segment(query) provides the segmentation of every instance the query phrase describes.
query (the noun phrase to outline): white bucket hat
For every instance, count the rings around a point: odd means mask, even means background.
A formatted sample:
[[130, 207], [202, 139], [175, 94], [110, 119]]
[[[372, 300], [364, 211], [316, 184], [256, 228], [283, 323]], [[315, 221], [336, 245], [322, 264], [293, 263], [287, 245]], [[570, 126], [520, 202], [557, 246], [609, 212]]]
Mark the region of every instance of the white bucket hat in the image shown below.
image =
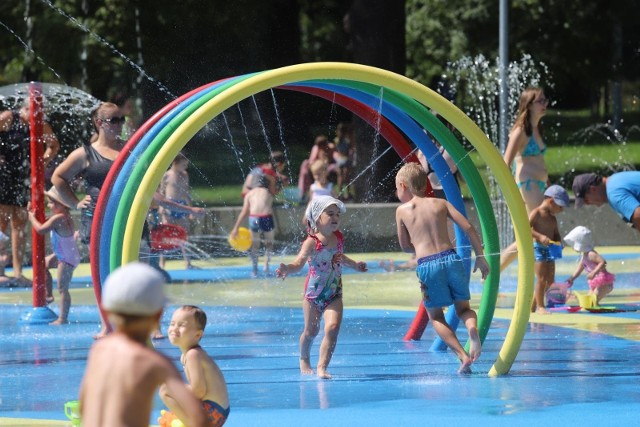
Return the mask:
[[572, 230], [564, 237], [564, 241], [569, 245], [572, 246], [575, 251], [580, 252], [586, 252], [594, 249], [594, 245], [593, 241], [592, 232], [587, 228], [583, 226], [577, 226]]

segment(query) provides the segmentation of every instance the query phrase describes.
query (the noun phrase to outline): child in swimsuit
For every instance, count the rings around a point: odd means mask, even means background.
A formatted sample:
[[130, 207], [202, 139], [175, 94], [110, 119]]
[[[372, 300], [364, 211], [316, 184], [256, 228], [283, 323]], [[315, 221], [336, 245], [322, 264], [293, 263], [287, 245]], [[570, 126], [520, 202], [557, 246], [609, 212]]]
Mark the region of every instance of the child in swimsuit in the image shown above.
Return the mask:
[[593, 240], [591, 231], [587, 228], [583, 226], [578, 226], [565, 236], [564, 241], [569, 245], [573, 247], [575, 251], [581, 253], [577, 268], [571, 277], [566, 281], [571, 284], [580, 276], [583, 271], [587, 272], [588, 285], [590, 289], [589, 294], [595, 295], [596, 299], [596, 304], [599, 305], [601, 300], [613, 290], [615, 275], [610, 273], [606, 269], [606, 261], [594, 248]]
[[[163, 176], [160, 188], [160, 192], [168, 199], [180, 205], [189, 206], [192, 204], [189, 181], [189, 175], [187, 171], [189, 164], [189, 160], [180, 152], [173, 161], [170, 168]], [[186, 210], [173, 210], [168, 207], [163, 206], [158, 209], [161, 214], [163, 223], [178, 225], [188, 231], [190, 226], [191, 214]], [[187, 252], [183, 249], [182, 251], [186, 269], [194, 268], [191, 263], [191, 258]], [[163, 255], [160, 258], [160, 267], [164, 268], [165, 261]]]
[[529, 220], [534, 241], [534, 246], [536, 281], [536, 286], [531, 311], [540, 314], [551, 314], [545, 307], [545, 294], [555, 281], [555, 259], [548, 246], [554, 242], [560, 242], [561, 238], [556, 217], [563, 209], [569, 205], [569, 197], [565, 189], [558, 185], [552, 185], [544, 191], [545, 198], [541, 205], [530, 213]]
[[[482, 243], [478, 234], [468, 220], [448, 202], [442, 199], [425, 197], [428, 178], [426, 171], [417, 163], [408, 163], [401, 168], [396, 176], [397, 195], [402, 204], [396, 210], [397, 233], [400, 245], [404, 252], [415, 253], [417, 260], [416, 273], [420, 282], [424, 306], [437, 333], [456, 355], [461, 363], [458, 373], [470, 373], [472, 363], [476, 361], [481, 353], [481, 342], [477, 327], [477, 315], [470, 307], [470, 297], [469, 286], [463, 263], [454, 249], [449, 236], [447, 225], [449, 219], [455, 222], [461, 229], [466, 230], [471, 244], [476, 254], [474, 271], [480, 269], [483, 280], [489, 274], [489, 266], [483, 255]], [[456, 313], [468, 331], [470, 344], [468, 353], [461, 345], [454, 331], [449, 327], [444, 316], [443, 307], [455, 304]]]
[[327, 369], [336, 345], [343, 314], [342, 289], [342, 264], [362, 272], [367, 271], [367, 263], [354, 261], [343, 253], [344, 239], [339, 230], [340, 215], [347, 210], [341, 201], [330, 196], [318, 196], [309, 203], [305, 215], [307, 219], [309, 235], [304, 242], [294, 262], [290, 264], [281, 263], [276, 272], [276, 276], [283, 279], [289, 275], [300, 271], [307, 262], [309, 266], [309, 271], [305, 282], [303, 308], [305, 324], [300, 339], [300, 369], [302, 374], [313, 374], [310, 359], [310, 348], [319, 331], [321, 316], [325, 323], [323, 340], [320, 347], [320, 353], [317, 368], [317, 375], [325, 380], [332, 378]]
[[252, 236], [252, 246], [250, 252], [250, 256], [252, 263], [252, 277], [258, 278], [258, 271], [259, 251], [262, 239], [264, 240], [265, 248], [265, 259], [263, 271], [267, 276], [269, 273], [269, 265], [273, 248], [275, 229], [275, 225], [273, 217], [273, 195], [269, 188], [270, 186], [270, 181], [266, 179], [261, 179], [258, 186], [248, 191], [244, 197], [242, 209], [230, 234], [231, 239], [235, 239], [238, 233], [238, 230], [243, 221], [248, 217], [249, 226]]
[[47, 256], [45, 262], [47, 270], [46, 274], [47, 302], [53, 302], [52, 287], [52, 278], [47, 269], [57, 267], [57, 285], [60, 296], [60, 316], [50, 325], [59, 325], [68, 323], [68, 318], [71, 302], [71, 297], [69, 291], [69, 286], [74, 271], [81, 259], [76, 243], [74, 224], [69, 212], [69, 207], [63, 203], [61, 197], [54, 186], [46, 194], [49, 200], [48, 206], [54, 214], [43, 223], [37, 220], [34, 213], [29, 209], [29, 220], [38, 234], [43, 234], [50, 232], [52, 249], [54, 253]]
[[[220, 427], [224, 425], [230, 413], [229, 397], [225, 380], [222, 372], [213, 359], [200, 347], [199, 342], [203, 335], [207, 320], [206, 312], [196, 306], [186, 305], [177, 309], [172, 316], [168, 330], [169, 339], [172, 344], [180, 348], [181, 354], [180, 360], [187, 378], [188, 388], [201, 400], [209, 421], [209, 427]], [[187, 419], [182, 415], [182, 410], [165, 387], [160, 386], [160, 396], [163, 401], [176, 417], [181, 420]], [[159, 424], [164, 425], [159, 418]]]

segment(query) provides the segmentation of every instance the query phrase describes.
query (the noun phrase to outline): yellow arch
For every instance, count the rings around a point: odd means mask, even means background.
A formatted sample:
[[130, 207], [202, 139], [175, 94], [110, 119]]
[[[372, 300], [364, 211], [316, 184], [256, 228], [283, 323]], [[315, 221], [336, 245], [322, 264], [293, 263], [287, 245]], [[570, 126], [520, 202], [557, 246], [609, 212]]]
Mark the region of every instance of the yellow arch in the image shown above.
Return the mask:
[[511, 173], [496, 148], [481, 130], [460, 110], [434, 91], [406, 77], [378, 68], [356, 64], [328, 62], [293, 65], [260, 73], [234, 85], [204, 104], [177, 127], [152, 161], [138, 189], [126, 226], [122, 259], [123, 264], [137, 259], [139, 251], [139, 238], [152, 196], [160, 182], [162, 174], [169, 166], [172, 160], [190, 139], [212, 119], [242, 100], [262, 91], [285, 84], [300, 81], [324, 79], [337, 79], [358, 81], [392, 89], [409, 97], [436, 111], [457, 128], [479, 153], [488, 165], [503, 193], [511, 214], [517, 243], [519, 263], [517, 296], [512, 320], [503, 345], [495, 362], [489, 372], [490, 376], [502, 375], [508, 372], [515, 359], [526, 330], [533, 293], [533, 244], [526, 209]]

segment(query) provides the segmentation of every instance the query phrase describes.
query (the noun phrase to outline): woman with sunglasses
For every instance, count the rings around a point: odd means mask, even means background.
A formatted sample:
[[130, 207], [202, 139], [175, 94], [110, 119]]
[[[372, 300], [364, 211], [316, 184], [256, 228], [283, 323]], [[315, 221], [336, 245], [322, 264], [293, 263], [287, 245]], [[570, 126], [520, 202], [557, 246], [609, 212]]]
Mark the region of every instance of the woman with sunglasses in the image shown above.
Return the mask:
[[[545, 96], [543, 89], [538, 87], [529, 87], [521, 93], [515, 122], [510, 132], [507, 147], [504, 154], [504, 159], [507, 165], [512, 168], [513, 175], [524, 201], [528, 213], [539, 206], [545, 198], [544, 193], [549, 184], [548, 173], [544, 158], [547, 146], [544, 142], [541, 121], [546, 112], [549, 101]], [[517, 256], [516, 246], [514, 242], [503, 253], [501, 259], [501, 270], [505, 269]]]
[[[122, 142], [119, 137], [125, 120], [118, 107], [112, 103], [102, 103], [94, 112], [93, 119], [97, 131], [97, 135], [90, 144], [86, 144], [74, 150], [55, 170], [52, 176], [51, 181], [67, 204], [81, 210], [81, 222], [80, 235], [83, 243], [88, 244], [90, 239], [91, 224], [96, 204], [100, 190], [113, 163], [123, 146]], [[86, 196], [79, 201], [71, 185], [80, 176], [85, 180]]]

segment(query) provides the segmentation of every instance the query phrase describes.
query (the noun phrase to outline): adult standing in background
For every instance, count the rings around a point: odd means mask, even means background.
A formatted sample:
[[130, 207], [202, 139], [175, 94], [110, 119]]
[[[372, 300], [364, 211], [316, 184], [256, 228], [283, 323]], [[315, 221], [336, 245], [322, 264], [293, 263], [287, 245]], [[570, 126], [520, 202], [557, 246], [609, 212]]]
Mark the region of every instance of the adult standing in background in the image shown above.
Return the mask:
[[[81, 209], [81, 220], [80, 235], [83, 242], [88, 245], [90, 239], [91, 225], [95, 208], [100, 190], [113, 163], [121, 150], [123, 145], [120, 136], [125, 119], [117, 106], [112, 103], [102, 103], [96, 110], [94, 114], [94, 121], [97, 132], [97, 137], [90, 144], [86, 144], [72, 151], [66, 159], [57, 167], [52, 176], [51, 180], [66, 204]], [[78, 177], [84, 178], [86, 185], [86, 196], [79, 200], [70, 184]]]
[[[28, 281], [22, 275], [22, 270], [26, 241], [25, 226], [28, 220], [27, 204], [30, 200], [30, 140], [30, 107], [27, 99], [18, 112], [9, 110], [0, 113], [0, 231], [6, 234], [8, 225], [11, 224], [12, 264], [16, 280], [24, 282]], [[43, 140], [45, 147], [43, 158], [45, 168], [58, 153], [60, 145], [49, 123], [43, 122]]]
[[138, 116], [134, 100], [128, 95], [124, 93], [117, 93], [111, 96], [110, 101], [118, 106], [125, 119], [125, 121], [122, 127], [122, 131], [120, 136], [122, 140], [126, 142], [134, 133], [137, 129], [138, 125]]
[[[112, 103], [101, 103], [92, 116], [97, 132], [97, 137], [92, 137], [91, 142], [76, 149], [56, 168], [52, 176], [51, 180], [64, 202], [69, 206], [74, 206], [81, 211], [80, 237], [84, 244], [89, 244], [93, 217], [99, 193], [112, 165], [123, 147], [120, 137], [125, 119], [118, 106]], [[78, 177], [84, 178], [86, 190], [86, 196], [79, 200], [70, 184]], [[100, 338], [106, 335], [108, 331], [107, 325], [103, 322], [101, 330], [94, 338]]]
[[[544, 158], [547, 146], [544, 141], [541, 121], [545, 114], [549, 101], [542, 88], [534, 87], [529, 87], [521, 93], [518, 110], [515, 122], [509, 134], [509, 140], [504, 155], [505, 162], [511, 168], [517, 185], [520, 191], [528, 213], [539, 206], [545, 198], [544, 193], [549, 184], [548, 173]], [[512, 243], [501, 255], [501, 271], [517, 257], [516, 243]]]

